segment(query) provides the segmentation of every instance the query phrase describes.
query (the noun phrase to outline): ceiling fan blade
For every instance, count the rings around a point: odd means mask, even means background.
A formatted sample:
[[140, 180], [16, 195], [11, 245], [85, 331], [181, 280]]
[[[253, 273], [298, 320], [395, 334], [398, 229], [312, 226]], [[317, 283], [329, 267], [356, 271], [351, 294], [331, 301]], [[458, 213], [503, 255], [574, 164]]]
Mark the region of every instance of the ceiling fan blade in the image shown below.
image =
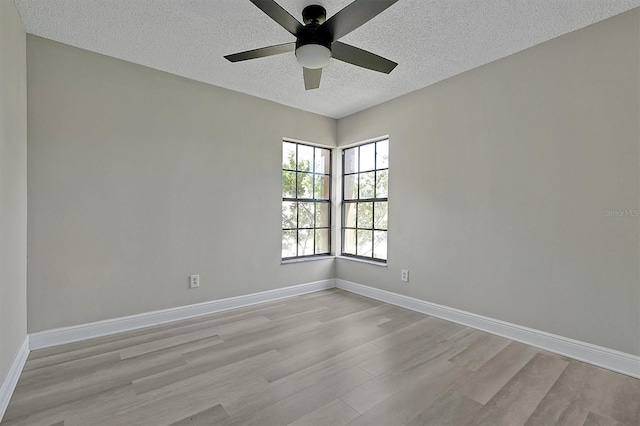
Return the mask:
[[238, 53], [224, 56], [224, 57], [231, 62], [235, 62], [264, 57], [281, 54], [283, 53], [292, 52], [295, 50], [295, 42], [294, 42], [266, 47], [261, 48]]
[[322, 72], [322, 68], [314, 69], [304, 68], [303, 74], [304, 76], [305, 89], [310, 90], [319, 88]]
[[249, 0], [255, 5], [290, 33], [296, 36], [304, 26], [283, 8], [273, 0]]
[[326, 28], [332, 36], [332, 40], [335, 41], [359, 27], [397, 2], [399, 0], [355, 0], [323, 23], [321, 27]]
[[332, 57], [339, 60], [361, 67], [388, 74], [395, 68], [398, 64], [385, 58], [359, 48], [340, 42], [334, 42], [332, 45]]

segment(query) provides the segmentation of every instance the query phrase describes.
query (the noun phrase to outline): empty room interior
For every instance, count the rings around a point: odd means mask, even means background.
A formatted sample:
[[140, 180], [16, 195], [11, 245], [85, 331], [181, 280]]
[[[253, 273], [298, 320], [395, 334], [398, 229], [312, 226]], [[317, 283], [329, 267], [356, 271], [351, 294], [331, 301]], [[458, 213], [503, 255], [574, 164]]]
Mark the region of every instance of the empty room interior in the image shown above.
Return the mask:
[[640, 0], [0, 0], [0, 426], [321, 425], [640, 425]]

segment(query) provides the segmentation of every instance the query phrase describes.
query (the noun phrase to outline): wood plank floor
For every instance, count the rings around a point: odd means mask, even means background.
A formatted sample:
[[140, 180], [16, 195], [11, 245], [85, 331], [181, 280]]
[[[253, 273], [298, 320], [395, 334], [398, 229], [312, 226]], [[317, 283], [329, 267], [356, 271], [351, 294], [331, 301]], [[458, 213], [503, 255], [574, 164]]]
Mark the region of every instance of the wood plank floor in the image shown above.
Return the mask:
[[31, 352], [1, 425], [60, 426], [97, 425], [439, 425], [640, 425], [640, 381], [470, 328], [335, 289], [160, 326]]

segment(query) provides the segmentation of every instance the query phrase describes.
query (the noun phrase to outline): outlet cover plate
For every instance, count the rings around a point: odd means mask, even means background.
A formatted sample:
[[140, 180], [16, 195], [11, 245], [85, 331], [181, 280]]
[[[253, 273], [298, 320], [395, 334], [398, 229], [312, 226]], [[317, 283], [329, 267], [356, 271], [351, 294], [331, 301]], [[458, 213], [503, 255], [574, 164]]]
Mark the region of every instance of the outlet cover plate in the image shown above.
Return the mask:
[[200, 286], [199, 279], [199, 275], [190, 275], [189, 280], [189, 287], [192, 288], [196, 288]]

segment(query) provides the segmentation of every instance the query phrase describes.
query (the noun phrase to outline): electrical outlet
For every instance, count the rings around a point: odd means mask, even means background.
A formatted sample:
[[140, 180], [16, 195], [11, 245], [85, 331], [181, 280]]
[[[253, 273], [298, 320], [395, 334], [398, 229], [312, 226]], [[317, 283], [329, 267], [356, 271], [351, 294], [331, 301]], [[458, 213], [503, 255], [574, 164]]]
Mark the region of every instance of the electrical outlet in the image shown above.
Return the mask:
[[404, 282], [408, 282], [409, 280], [409, 271], [407, 270], [401, 270], [401, 281]]
[[189, 284], [190, 288], [196, 288], [200, 286], [199, 277], [199, 275], [190, 275]]

